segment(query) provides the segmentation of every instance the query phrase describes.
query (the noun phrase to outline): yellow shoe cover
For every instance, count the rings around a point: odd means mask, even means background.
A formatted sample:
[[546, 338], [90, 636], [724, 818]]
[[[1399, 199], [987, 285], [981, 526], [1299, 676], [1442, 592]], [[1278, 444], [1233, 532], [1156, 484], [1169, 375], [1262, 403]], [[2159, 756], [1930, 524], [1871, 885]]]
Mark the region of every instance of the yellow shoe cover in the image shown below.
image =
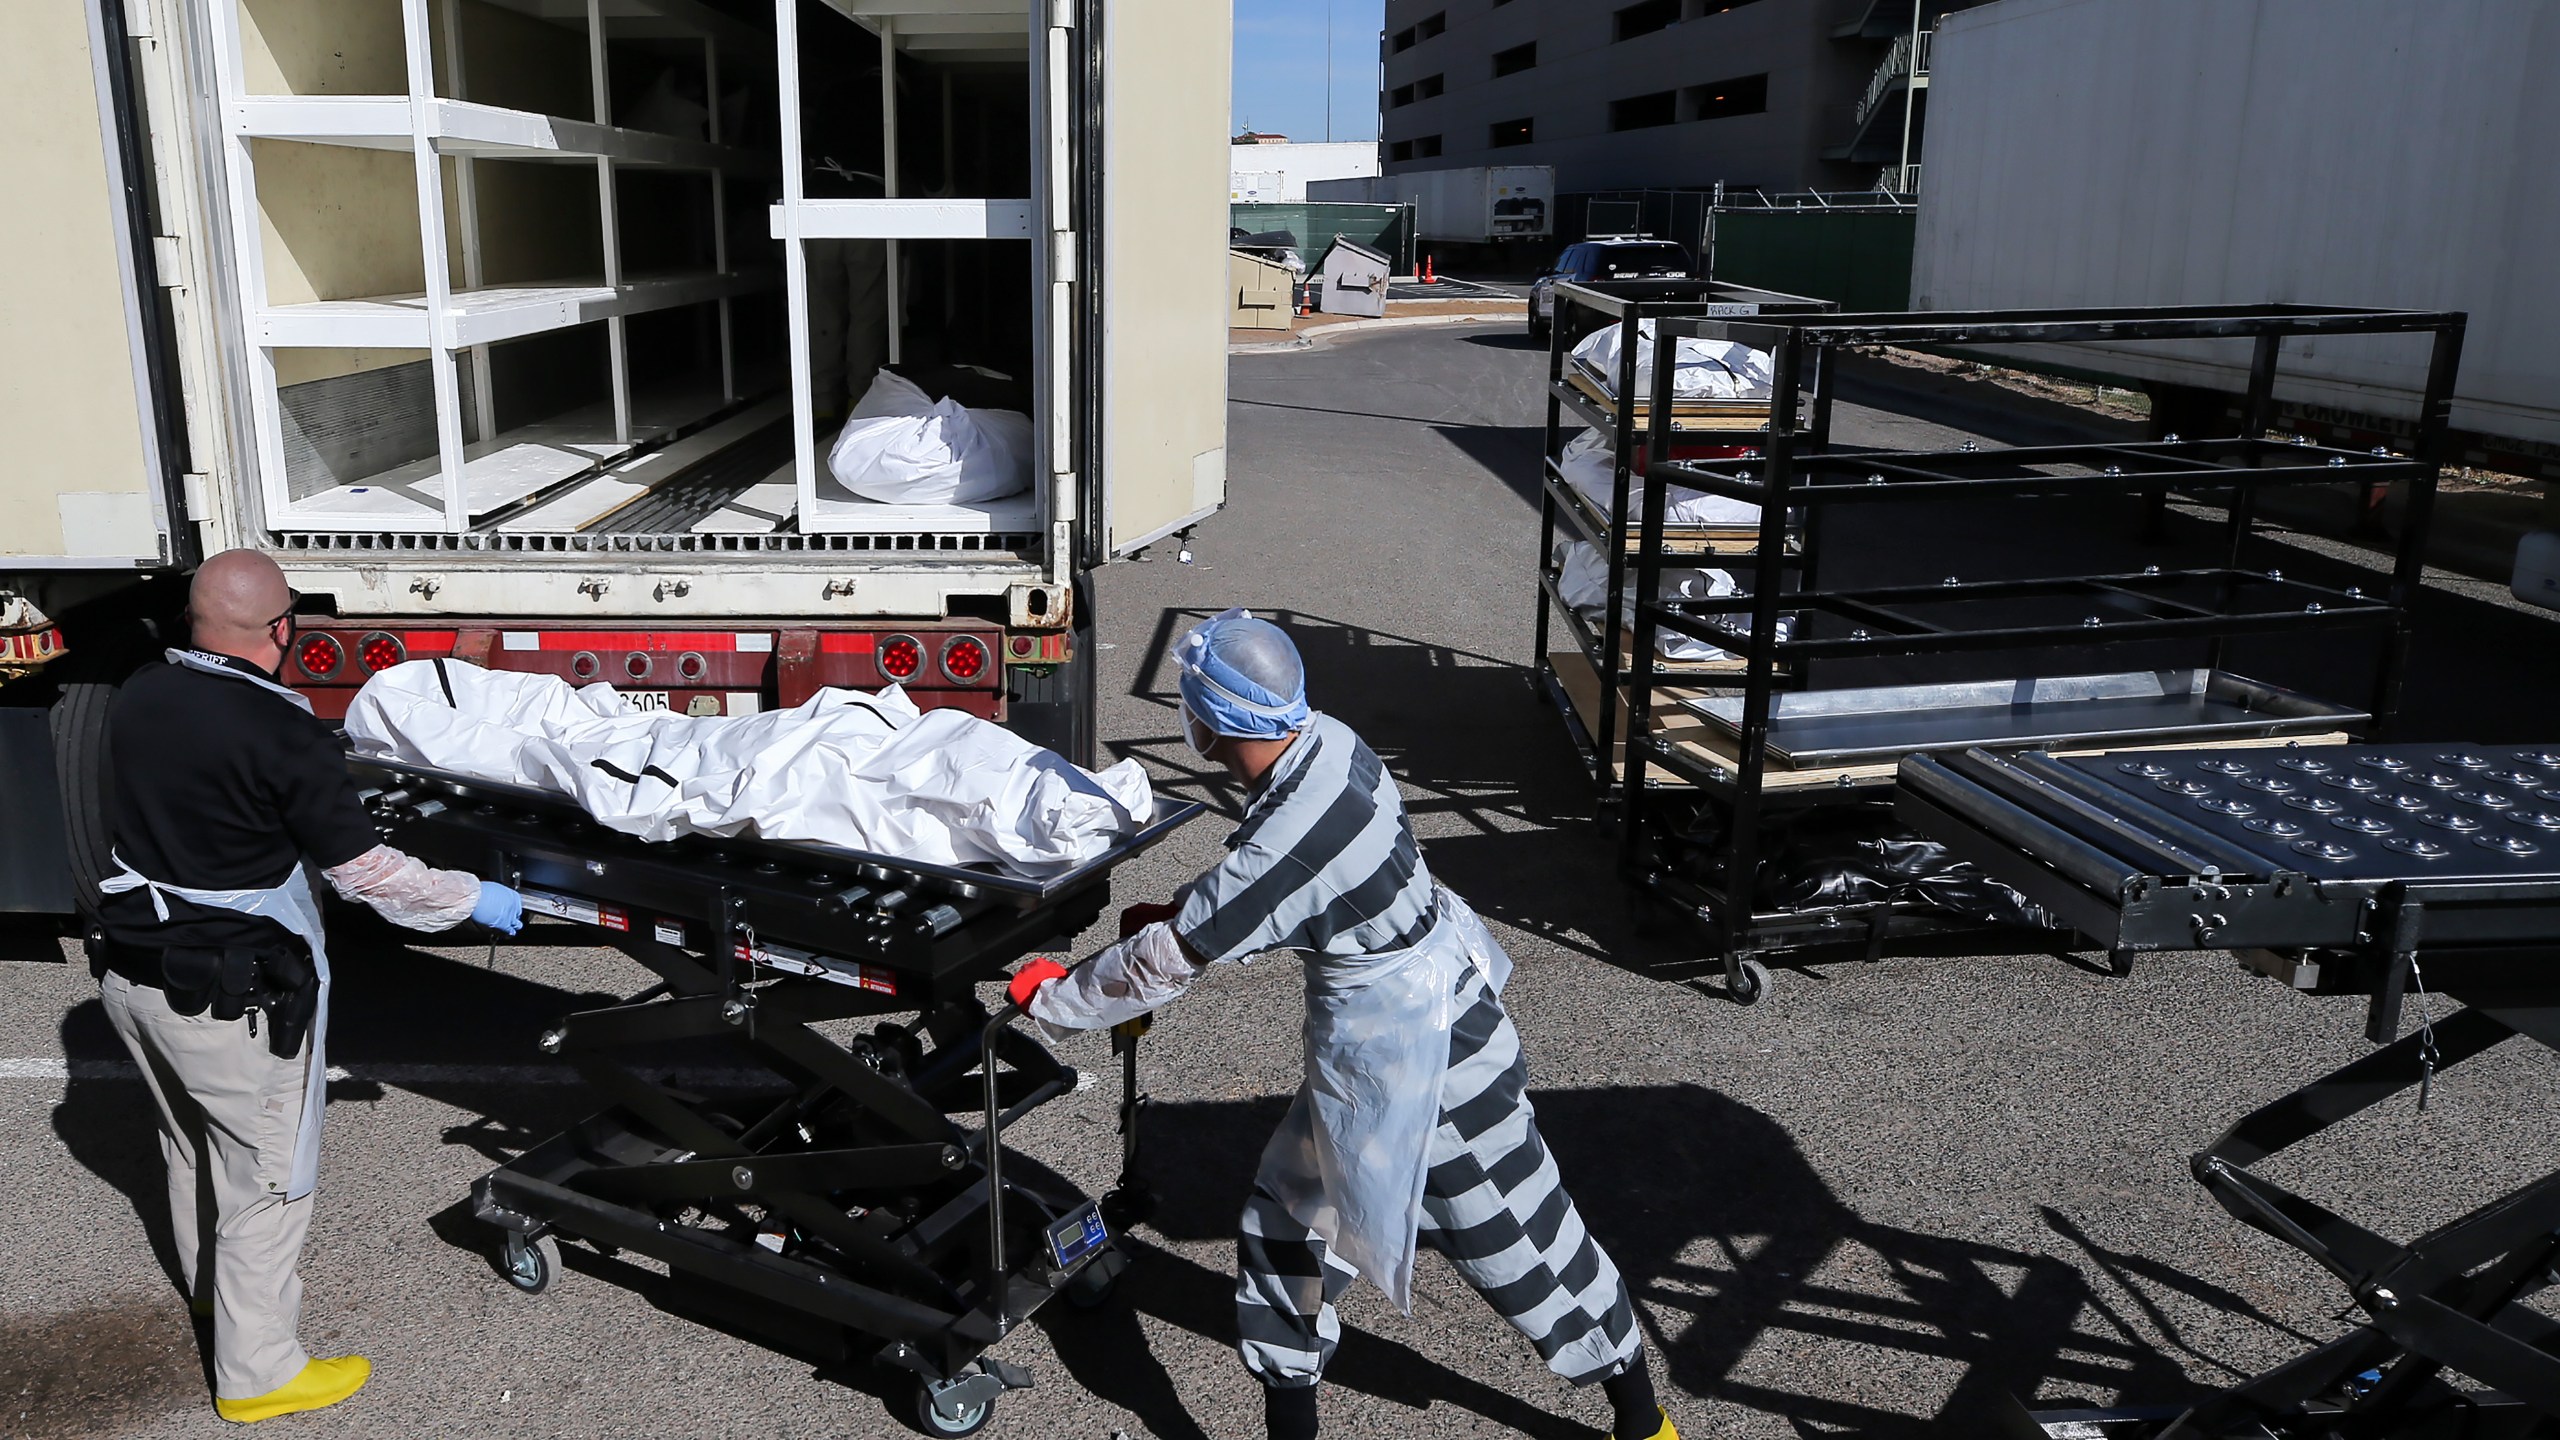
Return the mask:
[[1611, 1440], [1679, 1440], [1678, 1433], [1665, 1412], [1657, 1406], [1657, 1414], [1661, 1421], [1659, 1427], [1647, 1435], [1632, 1437], [1619, 1437], [1612, 1432]]
[[365, 1385], [370, 1375], [370, 1364], [362, 1355], [310, 1360], [293, 1380], [266, 1395], [244, 1399], [215, 1399], [216, 1411], [223, 1420], [245, 1424], [297, 1412], [321, 1409], [350, 1397]]

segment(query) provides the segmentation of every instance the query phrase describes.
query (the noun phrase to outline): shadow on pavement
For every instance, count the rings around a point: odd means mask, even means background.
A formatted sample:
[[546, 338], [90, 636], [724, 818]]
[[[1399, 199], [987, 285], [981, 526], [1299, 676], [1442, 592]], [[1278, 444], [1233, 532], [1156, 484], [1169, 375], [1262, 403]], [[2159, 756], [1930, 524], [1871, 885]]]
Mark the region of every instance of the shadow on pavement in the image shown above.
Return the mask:
[[[1707, 1088], [1685, 1085], [1536, 1091], [1541, 1130], [1586, 1222], [1627, 1278], [1665, 1379], [1680, 1392], [1784, 1418], [1801, 1433], [1901, 1437], [1983, 1433], [2003, 1396], [2057, 1394], [2175, 1404], [2201, 1390], [2133, 1328], [2074, 1263], [2053, 1256], [1872, 1224], [1833, 1194], [1778, 1122]], [[1200, 1434], [1142, 1345], [1139, 1314], [1232, 1345], [1232, 1278], [1141, 1243], [1121, 1291], [1128, 1314], [1052, 1322], [1059, 1353], [1082, 1387], [1134, 1411], [1159, 1435]], [[1262, 1145], [1286, 1106], [1276, 1099], [1155, 1105], [1148, 1113], [1150, 1150], [1185, 1162], [1156, 1168], [1163, 1201], [1150, 1228], [1175, 1241], [1230, 1239]], [[1421, 1358], [1394, 1337], [1348, 1324], [1327, 1381], [1414, 1407], [1443, 1402], [1531, 1436], [1587, 1436], [1588, 1430]], [[1841, 1397], [1862, 1387], [1833, 1383], [1821, 1365], [1783, 1386], [1746, 1376], [1767, 1372], [1744, 1361], [1773, 1332], [1789, 1332], [1847, 1363], [1839, 1347], [1873, 1348], [1879, 1365], [1924, 1362], [1961, 1373], [1946, 1404], [1933, 1415], [1906, 1414]], [[2099, 1251], [2056, 1213], [2047, 1219], [2148, 1316], [2160, 1314], [2143, 1289], [2154, 1286], [2263, 1323], [2257, 1307], [2157, 1261]], [[1707, 1431], [1709, 1415], [1674, 1417]]]

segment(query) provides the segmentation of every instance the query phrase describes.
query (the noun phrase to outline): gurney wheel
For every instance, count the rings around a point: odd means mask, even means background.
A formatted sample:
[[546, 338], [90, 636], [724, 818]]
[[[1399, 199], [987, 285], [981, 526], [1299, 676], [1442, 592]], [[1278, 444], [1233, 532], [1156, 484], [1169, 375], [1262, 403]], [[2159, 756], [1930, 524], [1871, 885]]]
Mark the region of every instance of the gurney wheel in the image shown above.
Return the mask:
[[518, 1233], [510, 1232], [503, 1248], [499, 1267], [502, 1275], [511, 1286], [528, 1295], [539, 1295], [548, 1290], [559, 1274], [561, 1265], [558, 1243], [552, 1236], [544, 1235], [530, 1240]]
[[992, 1417], [996, 1401], [991, 1397], [963, 1407], [962, 1418], [955, 1420], [944, 1416], [935, 1406], [933, 1393], [927, 1384], [919, 1380], [914, 1391], [914, 1413], [919, 1427], [928, 1435], [955, 1437], [972, 1435], [983, 1429]]
[[1757, 960], [1745, 959], [1739, 961], [1728, 974], [1728, 987], [1730, 998], [1737, 1004], [1748, 1006], [1756, 1004], [1766, 996], [1772, 984], [1772, 978], [1766, 966]]

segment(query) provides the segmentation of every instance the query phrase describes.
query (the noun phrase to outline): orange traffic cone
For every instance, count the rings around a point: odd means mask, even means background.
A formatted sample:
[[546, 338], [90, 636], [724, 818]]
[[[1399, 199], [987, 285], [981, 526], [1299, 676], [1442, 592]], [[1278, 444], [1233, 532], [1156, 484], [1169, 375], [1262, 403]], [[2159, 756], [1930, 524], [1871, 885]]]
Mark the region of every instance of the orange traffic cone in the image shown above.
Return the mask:
[[1425, 284], [1437, 284], [1435, 265], [1432, 258], [1427, 253], [1424, 258], [1423, 271], [1421, 282]]

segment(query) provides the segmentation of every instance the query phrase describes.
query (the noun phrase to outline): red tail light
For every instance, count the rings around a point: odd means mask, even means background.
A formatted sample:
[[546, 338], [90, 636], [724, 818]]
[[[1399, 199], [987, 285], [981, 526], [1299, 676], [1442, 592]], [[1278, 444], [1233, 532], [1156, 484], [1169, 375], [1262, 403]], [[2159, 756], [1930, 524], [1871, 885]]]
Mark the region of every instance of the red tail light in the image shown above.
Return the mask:
[[313, 679], [326, 681], [336, 675], [344, 664], [344, 652], [339, 640], [326, 633], [309, 633], [302, 637], [296, 647], [296, 659], [303, 671]]
[[377, 673], [402, 663], [406, 658], [405, 646], [399, 638], [386, 632], [376, 631], [366, 635], [358, 642], [357, 658], [361, 667], [368, 675]]
[[902, 682], [911, 679], [921, 670], [924, 654], [923, 648], [915, 638], [902, 634], [883, 637], [876, 652], [878, 669], [889, 680]]
[[940, 661], [944, 674], [953, 681], [963, 684], [974, 683], [985, 675], [989, 667], [990, 657], [986, 646], [978, 638], [963, 635], [953, 638], [944, 645]]

